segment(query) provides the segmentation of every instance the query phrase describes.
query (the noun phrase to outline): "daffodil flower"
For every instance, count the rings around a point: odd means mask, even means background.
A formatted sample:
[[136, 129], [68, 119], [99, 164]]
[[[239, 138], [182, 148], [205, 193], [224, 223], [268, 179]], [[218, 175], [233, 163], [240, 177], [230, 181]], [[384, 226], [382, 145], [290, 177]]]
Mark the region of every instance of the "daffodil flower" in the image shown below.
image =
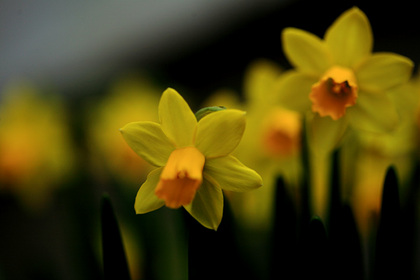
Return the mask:
[[287, 105], [291, 108], [303, 112], [310, 112], [310, 136], [317, 149], [329, 151], [335, 147], [343, 135], [348, 125], [354, 128], [369, 131], [382, 133], [394, 129], [398, 121], [398, 115], [386, 91], [407, 81], [410, 77], [413, 66], [412, 61], [405, 57], [392, 53], [372, 53], [373, 43], [373, 37], [369, 21], [362, 11], [355, 7], [344, 12], [328, 29], [323, 39], [303, 30], [292, 28], [286, 28], [282, 34], [283, 46], [285, 54], [294, 68], [280, 79], [277, 90], [280, 95], [281, 104]]
[[173, 89], [169, 88], [162, 95], [158, 109], [160, 123], [144, 121], [129, 123], [121, 129], [122, 135], [131, 148], [141, 157], [157, 168], [150, 172], [146, 180], [139, 190], [135, 202], [135, 209], [138, 214], [145, 213], [155, 210], [165, 205], [170, 208], [184, 207], [194, 218], [204, 226], [211, 229], [217, 230], [223, 216], [223, 190], [238, 191], [245, 191], [257, 188], [262, 185], [262, 179], [255, 171], [245, 166], [237, 159], [230, 155], [239, 143], [245, 128], [245, 113], [239, 110], [227, 109], [214, 112], [206, 115], [198, 121], [196, 117], [184, 99]]

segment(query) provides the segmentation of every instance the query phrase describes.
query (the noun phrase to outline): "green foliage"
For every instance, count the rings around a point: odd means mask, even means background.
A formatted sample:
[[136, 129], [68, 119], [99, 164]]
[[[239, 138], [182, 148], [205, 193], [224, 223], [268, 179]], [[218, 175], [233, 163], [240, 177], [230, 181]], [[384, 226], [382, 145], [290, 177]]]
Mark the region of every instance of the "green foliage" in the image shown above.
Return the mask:
[[101, 221], [102, 243], [103, 268], [104, 272], [104, 279], [123, 279], [131, 280], [126, 256], [119, 226], [109, 195], [103, 195], [101, 203]]

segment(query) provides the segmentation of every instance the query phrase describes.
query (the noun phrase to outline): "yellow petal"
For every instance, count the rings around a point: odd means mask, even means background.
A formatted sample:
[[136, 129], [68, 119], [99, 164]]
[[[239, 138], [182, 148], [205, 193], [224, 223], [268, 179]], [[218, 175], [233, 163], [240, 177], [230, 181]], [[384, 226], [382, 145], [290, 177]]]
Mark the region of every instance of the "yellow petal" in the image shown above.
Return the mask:
[[264, 104], [271, 104], [271, 99], [273, 95], [273, 86], [275, 82], [281, 75], [281, 70], [279, 66], [269, 60], [265, 60], [261, 59], [253, 62], [248, 68], [245, 74], [244, 83], [244, 92], [248, 105], [254, 107], [260, 106]]
[[306, 31], [295, 28], [287, 28], [283, 30], [282, 35], [283, 49], [291, 64], [296, 67], [300, 71], [314, 75], [320, 75], [331, 66], [331, 58], [326, 47], [326, 46], [322, 40], [316, 36]]
[[235, 191], [238, 192], [251, 190], [262, 186], [262, 178], [258, 173], [242, 164], [238, 159], [232, 156], [226, 156], [207, 160], [205, 166], [204, 173], [209, 176], [213, 178], [223, 190]]
[[367, 92], [377, 92], [388, 89], [392, 87], [397, 86], [408, 81], [411, 76], [413, 66], [413, 62], [409, 59], [401, 55], [390, 53], [376, 53], [367, 59], [358, 67], [357, 66], [356, 74], [360, 89]]
[[145, 122], [133, 122], [126, 125], [120, 129], [122, 135], [127, 143], [138, 155], [151, 164], [157, 166], [164, 166], [169, 156], [175, 147], [173, 145], [163, 132], [160, 125], [156, 123], [144, 121]]
[[396, 128], [399, 121], [399, 117], [394, 105], [386, 94], [380, 95], [368, 94], [361, 92], [357, 101], [357, 105], [350, 108], [347, 113], [349, 121], [352, 127], [363, 130], [372, 132], [381, 133], [389, 132]]
[[240, 141], [244, 132], [245, 126], [245, 112], [243, 111], [231, 109], [219, 111], [210, 114], [204, 117], [198, 122], [195, 146], [208, 158], [212, 158], [216, 157], [225, 156], [231, 153], [236, 148]]
[[178, 147], [190, 146], [192, 143], [197, 121], [194, 114], [187, 103], [178, 92], [177, 93], [174, 89], [168, 88], [162, 95], [159, 105], [159, 117], [162, 129], [169, 139]]
[[157, 168], [149, 173], [147, 179], [140, 188], [137, 194], [135, 201], [135, 210], [137, 214], [142, 214], [153, 211], [163, 206], [164, 206], [164, 201], [159, 199], [155, 194], [155, 189], [159, 181], [160, 175], [162, 168]]
[[201, 186], [198, 190], [192, 203], [183, 207], [197, 220], [197, 221], [205, 227], [210, 229], [217, 230], [222, 218], [223, 214], [223, 195], [222, 191], [215, 182], [210, 182], [211, 178], [207, 178], [205, 177]]
[[279, 105], [283, 106], [288, 109], [300, 112], [305, 112], [311, 109], [311, 103], [309, 97], [311, 90], [312, 85], [318, 81], [320, 77], [314, 77], [295, 71], [291, 70], [283, 74], [280, 79], [276, 82], [275, 91]]
[[345, 12], [330, 26], [325, 35], [325, 41], [333, 56], [334, 62], [342, 66], [351, 67], [353, 66], [366, 57], [371, 53], [373, 45], [373, 37], [370, 24], [368, 19], [362, 11], [355, 7]]
[[309, 116], [308, 135], [309, 144], [312, 150], [316, 153], [323, 155], [327, 154], [337, 147], [342, 138], [347, 127], [347, 121], [345, 116], [337, 120], [333, 120], [329, 117], [322, 117], [318, 114], [313, 114]]

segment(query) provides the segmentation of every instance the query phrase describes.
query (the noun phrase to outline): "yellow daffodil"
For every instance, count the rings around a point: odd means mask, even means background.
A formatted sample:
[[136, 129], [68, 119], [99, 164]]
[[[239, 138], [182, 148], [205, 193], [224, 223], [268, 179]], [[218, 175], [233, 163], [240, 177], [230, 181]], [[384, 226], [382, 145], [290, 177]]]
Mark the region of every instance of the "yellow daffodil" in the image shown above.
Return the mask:
[[0, 110], [0, 191], [6, 191], [15, 195], [24, 207], [28, 207], [31, 211], [42, 210], [49, 205], [54, 193], [74, 170], [76, 159], [65, 108], [59, 97], [46, 94], [30, 83], [20, 82], [7, 86], [3, 92]]
[[165, 205], [170, 208], [184, 207], [193, 217], [205, 227], [216, 230], [221, 222], [223, 211], [223, 195], [222, 190], [243, 191], [254, 189], [262, 186], [262, 179], [256, 172], [245, 166], [230, 154], [240, 142], [245, 128], [245, 113], [239, 110], [227, 109], [208, 114], [198, 121], [196, 117], [184, 99], [173, 89], [169, 88], [162, 95], [158, 110], [160, 123], [145, 121], [129, 123], [121, 129], [122, 135], [130, 147], [140, 156], [157, 168], [150, 172], [146, 180], [139, 190], [135, 202], [135, 209], [138, 214], [145, 213], [155, 210]]
[[413, 64], [408, 58], [392, 53], [372, 53], [373, 43], [373, 37], [370, 24], [365, 14], [355, 6], [345, 12], [327, 29], [323, 40], [310, 33], [296, 28], [286, 28], [282, 34], [283, 46], [285, 54], [295, 69], [290, 71], [279, 81], [278, 90], [282, 103], [302, 112], [311, 111], [310, 137], [315, 149], [328, 151], [336, 147], [349, 124], [352, 128], [375, 132], [387, 132], [395, 128], [398, 121], [398, 116], [392, 102], [385, 93], [386, 90], [406, 82], [410, 77]]

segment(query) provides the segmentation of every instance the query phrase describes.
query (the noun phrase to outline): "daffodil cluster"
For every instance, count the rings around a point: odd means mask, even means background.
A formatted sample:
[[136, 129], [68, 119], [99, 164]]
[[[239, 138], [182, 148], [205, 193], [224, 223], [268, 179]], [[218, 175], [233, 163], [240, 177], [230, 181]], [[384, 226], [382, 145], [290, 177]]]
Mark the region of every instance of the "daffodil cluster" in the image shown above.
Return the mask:
[[128, 124], [121, 129], [122, 135], [131, 148], [140, 156], [157, 168], [150, 172], [146, 180], [139, 190], [135, 202], [136, 213], [146, 213], [157, 209], [165, 205], [170, 208], [184, 207], [191, 215], [205, 227], [216, 230], [220, 224], [223, 214], [223, 190], [238, 191], [251, 190], [262, 186], [262, 179], [255, 171], [245, 166], [237, 159], [231, 155], [241, 139], [245, 128], [245, 112], [239, 110], [229, 109], [216, 111], [206, 115], [198, 120], [186, 102], [174, 89], [168, 88], [162, 95], [158, 110], [160, 123], [147, 121], [133, 122]]
[[[261, 62], [254, 65], [245, 78], [244, 95], [246, 103], [239, 102], [233, 94], [221, 95], [228, 104], [209, 104], [214, 105], [228, 105], [248, 111], [248, 126], [245, 133], [245, 116], [241, 110], [207, 110], [204, 117], [194, 115], [186, 102], [174, 89], [168, 89], [163, 93], [159, 106], [159, 123], [147, 122], [130, 123], [121, 130], [126, 141], [135, 152], [157, 168], [150, 173], [138, 193], [135, 205], [136, 213], [145, 213], [166, 206], [172, 208], [183, 207], [205, 227], [216, 229], [220, 223], [223, 207], [222, 190], [237, 191], [254, 189], [261, 185], [261, 177], [254, 171], [246, 167], [231, 155], [233, 151], [249, 166], [262, 174], [266, 185], [262, 190], [250, 193], [242, 212], [249, 217], [258, 212], [266, 214], [272, 210], [271, 203], [262, 203], [258, 197], [274, 197], [273, 187], [278, 176], [285, 177], [288, 184], [298, 186], [301, 172], [301, 144], [309, 146], [310, 195], [313, 202], [314, 213], [323, 217], [328, 205], [330, 169], [330, 158], [332, 151], [341, 147], [344, 153], [350, 154], [351, 149], [360, 149], [371, 135], [378, 135], [383, 139], [392, 133], [400, 135], [402, 114], [393, 95], [404, 89], [411, 76], [413, 65], [412, 61], [404, 56], [389, 52], [373, 53], [373, 36], [368, 17], [355, 6], [341, 14], [327, 30], [322, 38], [303, 30], [291, 27], [283, 30], [282, 39], [284, 53], [294, 68], [284, 71], [269, 63]], [[357, 168], [350, 168], [342, 174], [350, 183], [343, 182], [344, 188], [357, 178]], [[306, 142], [302, 142], [302, 134], [306, 134]], [[238, 147], [243, 134], [245, 139]], [[351, 167], [347, 161], [342, 166]], [[353, 196], [347, 188], [346, 195]], [[257, 203], [252, 207], [252, 200]]]
[[[310, 151], [309, 161], [311, 177], [311, 193], [312, 207], [317, 215], [325, 217], [328, 202], [331, 173], [331, 155], [332, 151], [339, 148], [354, 131], [360, 134], [367, 132], [384, 135], [396, 130], [400, 123], [400, 116], [391, 97], [395, 90], [408, 82], [411, 76], [413, 65], [411, 60], [403, 56], [389, 52], [373, 53], [373, 36], [369, 21], [365, 14], [355, 6], [341, 14], [327, 30], [322, 38], [303, 30], [295, 28], [285, 28], [282, 33], [283, 50], [293, 68], [285, 73], [278, 81], [276, 87], [278, 102], [289, 108], [301, 112], [306, 121], [306, 134]], [[352, 175], [344, 174], [348, 178]], [[349, 169], [346, 173], [351, 173]]]

